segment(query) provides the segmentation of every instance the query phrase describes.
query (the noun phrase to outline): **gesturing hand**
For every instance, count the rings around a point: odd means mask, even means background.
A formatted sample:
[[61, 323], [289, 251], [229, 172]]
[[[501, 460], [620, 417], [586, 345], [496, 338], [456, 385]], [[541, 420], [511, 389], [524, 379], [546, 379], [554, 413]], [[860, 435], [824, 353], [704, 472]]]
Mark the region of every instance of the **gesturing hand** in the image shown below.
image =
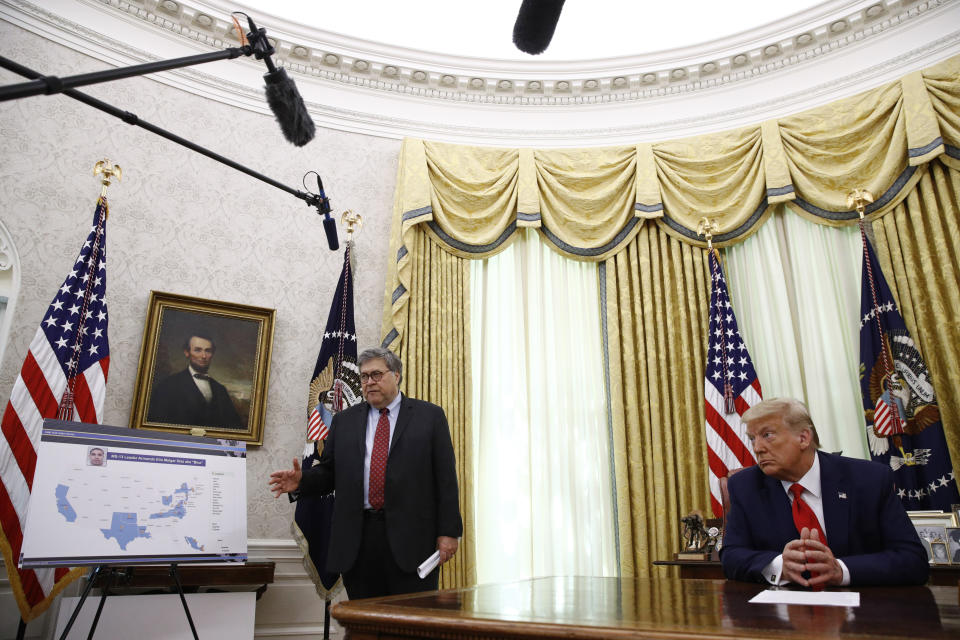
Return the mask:
[[297, 489], [299, 486], [302, 475], [299, 458], [293, 458], [293, 469], [277, 471], [271, 473], [269, 481], [270, 490], [274, 493], [275, 498], [284, 493], [288, 493]]

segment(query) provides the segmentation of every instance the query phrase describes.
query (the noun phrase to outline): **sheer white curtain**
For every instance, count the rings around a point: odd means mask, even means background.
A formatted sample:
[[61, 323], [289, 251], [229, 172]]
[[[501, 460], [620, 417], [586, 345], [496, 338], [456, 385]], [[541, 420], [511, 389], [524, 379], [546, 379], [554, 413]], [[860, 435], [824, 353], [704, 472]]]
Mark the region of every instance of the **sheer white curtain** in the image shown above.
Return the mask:
[[554, 575], [612, 576], [617, 574], [615, 523], [612, 470], [604, 386], [597, 265], [563, 258], [543, 244], [535, 230], [525, 230], [511, 247], [491, 258], [471, 263], [471, 320], [473, 376], [473, 429], [478, 583]]
[[869, 459], [859, 385], [859, 319], [862, 246], [857, 226], [833, 228], [811, 222], [782, 206], [751, 238], [726, 250], [728, 283], [740, 326], [762, 385], [764, 398], [795, 397], [807, 403], [825, 451], [842, 451], [845, 455]]

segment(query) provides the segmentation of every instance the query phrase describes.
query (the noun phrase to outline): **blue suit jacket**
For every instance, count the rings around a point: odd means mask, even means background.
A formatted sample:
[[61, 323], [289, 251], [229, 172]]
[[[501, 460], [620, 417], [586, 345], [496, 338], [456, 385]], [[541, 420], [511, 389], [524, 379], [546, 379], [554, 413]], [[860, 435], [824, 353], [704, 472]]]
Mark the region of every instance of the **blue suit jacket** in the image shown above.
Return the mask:
[[[851, 585], [924, 584], [929, 573], [928, 556], [894, 489], [893, 475], [889, 467], [877, 463], [818, 452], [820, 464], [824, 521], [828, 542], [834, 556], [845, 563], [850, 573]], [[747, 581], [766, 582], [761, 570], [783, 551], [787, 542], [800, 537], [793, 523], [790, 501], [779, 480], [766, 475], [755, 465], [731, 476], [728, 483], [731, 506], [726, 518], [721, 560], [726, 578]]]

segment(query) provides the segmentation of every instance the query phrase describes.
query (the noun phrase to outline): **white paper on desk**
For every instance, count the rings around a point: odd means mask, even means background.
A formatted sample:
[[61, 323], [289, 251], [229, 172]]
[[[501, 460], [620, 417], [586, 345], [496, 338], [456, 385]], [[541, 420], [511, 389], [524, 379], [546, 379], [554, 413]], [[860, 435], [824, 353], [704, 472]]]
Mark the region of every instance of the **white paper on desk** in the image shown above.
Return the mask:
[[418, 575], [422, 580], [440, 563], [440, 556], [439, 551], [436, 551], [421, 564], [417, 569]]
[[773, 604], [813, 605], [858, 607], [860, 603], [860, 592], [812, 591], [801, 591], [768, 589], [761, 592], [748, 602], [754, 603]]

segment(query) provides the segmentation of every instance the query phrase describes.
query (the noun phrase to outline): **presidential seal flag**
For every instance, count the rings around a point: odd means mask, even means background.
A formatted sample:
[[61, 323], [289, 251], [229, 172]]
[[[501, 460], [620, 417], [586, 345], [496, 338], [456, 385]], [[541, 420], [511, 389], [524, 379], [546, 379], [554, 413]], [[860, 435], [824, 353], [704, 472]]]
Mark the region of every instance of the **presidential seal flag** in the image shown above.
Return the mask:
[[705, 370], [705, 401], [706, 433], [712, 511], [716, 517], [722, 517], [723, 513], [720, 480], [732, 470], [753, 465], [755, 461], [741, 417], [747, 410], [762, 399], [761, 387], [746, 346], [738, 329], [737, 321], [728, 294], [718, 252], [712, 248], [708, 254], [713, 284], [710, 307], [708, 355]]
[[873, 460], [890, 466], [894, 472], [897, 493], [907, 510], [937, 509], [949, 512], [952, 504], [960, 503], [960, 499], [945, 438], [936, 397], [930, 374], [904, 323], [861, 224], [863, 251], [860, 332], [860, 380], [868, 443]]
[[[351, 251], [352, 243], [348, 242], [345, 249], [343, 268], [330, 309], [309, 391], [306, 446], [303, 454], [302, 467], [305, 471], [318, 461], [335, 414], [361, 401], [359, 371], [357, 364], [357, 340], [354, 321]], [[304, 565], [315, 584], [318, 594], [328, 602], [336, 596], [342, 585], [339, 575], [326, 572], [327, 554], [334, 507], [335, 495], [323, 496], [296, 496], [297, 503], [292, 531], [304, 554]]]
[[43, 613], [59, 591], [84, 572], [78, 568], [24, 570], [17, 567], [22, 545], [25, 520], [32, 487], [43, 420], [49, 418], [100, 424], [102, 420], [109, 360], [105, 249], [106, 237], [107, 201], [102, 196], [97, 204], [90, 232], [72, 268], [48, 307], [32, 340], [20, 372], [12, 388], [2, 420], [3, 437], [0, 441], [0, 544], [11, 587], [24, 623]]

